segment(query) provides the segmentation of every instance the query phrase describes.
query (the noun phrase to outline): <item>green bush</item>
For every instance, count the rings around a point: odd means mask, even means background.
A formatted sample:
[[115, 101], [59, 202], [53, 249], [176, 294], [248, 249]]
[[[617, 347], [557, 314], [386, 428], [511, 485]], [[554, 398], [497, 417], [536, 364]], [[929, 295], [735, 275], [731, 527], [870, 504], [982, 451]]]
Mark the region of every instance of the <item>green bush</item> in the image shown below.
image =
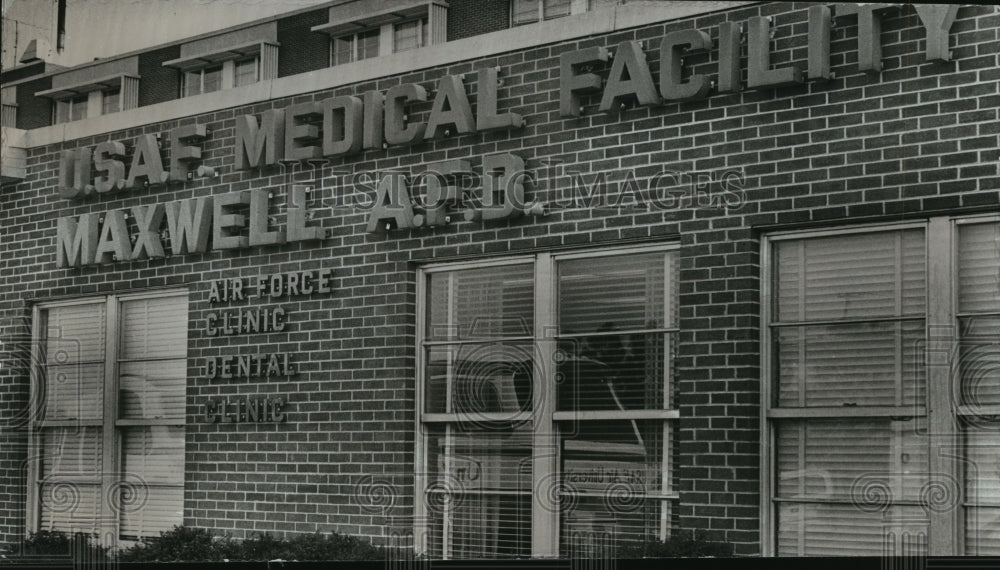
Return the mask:
[[286, 540], [278, 539], [267, 533], [254, 536], [242, 541], [236, 541], [229, 537], [215, 538], [206, 530], [179, 526], [169, 531], [161, 532], [159, 537], [151, 537], [143, 539], [133, 547], [121, 551], [117, 557], [122, 562], [183, 561], [249, 561], [286, 560], [309, 561], [342, 560], [381, 560], [385, 558], [385, 551], [361, 539], [336, 533], [298, 535]]
[[75, 560], [104, 561], [108, 558], [108, 548], [100, 546], [91, 535], [80, 533], [70, 535], [59, 531], [40, 531], [32, 534], [20, 544], [9, 544], [0, 550], [0, 560], [24, 557], [43, 558], [71, 558]]
[[651, 541], [643, 543], [620, 547], [617, 553], [618, 558], [683, 558], [706, 557], [733, 557], [733, 546], [727, 543], [712, 540], [710, 536], [703, 531], [690, 530], [692, 531], [675, 531], [666, 541]]
[[118, 552], [118, 560], [126, 562], [179, 561], [223, 561], [226, 557], [227, 551], [231, 546], [231, 538], [216, 539], [209, 531], [204, 529], [175, 526], [171, 531], [161, 532], [160, 536], [143, 538], [134, 546]]

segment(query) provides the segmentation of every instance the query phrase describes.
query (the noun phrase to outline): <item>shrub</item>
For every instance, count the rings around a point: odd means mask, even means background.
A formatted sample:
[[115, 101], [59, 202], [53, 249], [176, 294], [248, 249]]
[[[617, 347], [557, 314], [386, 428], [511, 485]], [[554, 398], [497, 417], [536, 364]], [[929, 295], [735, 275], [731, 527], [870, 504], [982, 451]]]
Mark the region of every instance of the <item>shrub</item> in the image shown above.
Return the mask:
[[217, 540], [208, 530], [181, 526], [175, 526], [172, 530], [160, 533], [159, 537], [150, 537], [144, 538], [134, 546], [118, 552], [118, 559], [125, 562], [180, 561], [220, 561], [224, 559], [231, 542], [229, 536]]
[[69, 558], [74, 560], [105, 561], [108, 557], [108, 548], [101, 546], [95, 542], [92, 536], [84, 533], [77, 533], [70, 535], [60, 531], [47, 531], [43, 530], [32, 534], [20, 544], [9, 544], [0, 550], [0, 560], [27, 557], [38, 559], [50, 558], [54, 559]]
[[666, 558], [719, 557], [733, 557], [733, 546], [727, 543], [711, 540], [711, 537], [702, 531], [692, 530], [690, 531], [677, 531], [664, 541], [651, 541], [634, 545], [620, 547], [617, 554], [621, 558]]
[[386, 557], [385, 551], [361, 539], [336, 533], [298, 535], [286, 540], [276, 538], [266, 532], [239, 542], [228, 537], [215, 538], [206, 530], [179, 526], [169, 531], [161, 532], [159, 537], [145, 538], [134, 546], [119, 553], [119, 560], [129, 562], [166, 561], [220, 561], [224, 560], [243, 561], [289, 560], [306, 561], [345, 560], [381, 560]]

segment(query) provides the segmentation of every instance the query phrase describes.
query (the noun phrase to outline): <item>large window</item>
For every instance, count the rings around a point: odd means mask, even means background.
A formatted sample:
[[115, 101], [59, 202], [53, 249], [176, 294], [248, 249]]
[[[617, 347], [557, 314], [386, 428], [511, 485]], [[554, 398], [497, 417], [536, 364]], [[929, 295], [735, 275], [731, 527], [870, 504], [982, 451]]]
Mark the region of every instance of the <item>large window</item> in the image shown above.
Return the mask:
[[[771, 276], [765, 292], [765, 407], [768, 419], [763, 448], [769, 466], [766, 491], [772, 502], [766, 516], [765, 552], [793, 556], [913, 554], [1000, 554], [1000, 481], [997, 468], [1000, 455], [1000, 326], [1000, 223], [995, 217], [957, 220], [942, 219], [889, 227], [775, 235], [766, 241], [765, 265]], [[964, 549], [953, 544], [952, 536], [964, 536]]]
[[32, 489], [29, 500], [29, 529], [97, 534], [107, 544], [153, 535], [183, 522], [184, 441], [188, 296], [183, 292], [149, 294], [115, 296], [84, 301], [46, 304], [37, 306], [34, 353], [33, 402], [39, 402], [31, 441], [35, 456], [40, 458], [31, 464]]
[[670, 391], [676, 331], [676, 250], [671, 247], [649, 247], [626, 250], [549, 255], [474, 264], [430, 266], [421, 271], [419, 433], [418, 468], [418, 548], [438, 558], [489, 558], [535, 556], [583, 556], [629, 542], [664, 537], [669, 532], [670, 504], [676, 497], [670, 483], [671, 420], [677, 417]]

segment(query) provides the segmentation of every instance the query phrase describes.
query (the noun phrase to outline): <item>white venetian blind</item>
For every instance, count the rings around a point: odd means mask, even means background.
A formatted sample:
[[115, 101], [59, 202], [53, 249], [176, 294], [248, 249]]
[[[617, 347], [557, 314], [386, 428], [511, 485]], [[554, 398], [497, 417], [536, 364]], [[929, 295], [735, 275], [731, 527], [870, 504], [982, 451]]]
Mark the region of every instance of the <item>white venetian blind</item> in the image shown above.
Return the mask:
[[95, 427], [45, 428], [42, 438], [43, 457], [39, 491], [40, 529], [68, 532], [92, 532], [98, 528], [101, 503], [102, 442], [100, 429]]
[[981, 407], [1000, 405], [1000, 222], [960, 224], [958, 235], [958, 288], [959, 331], [961, 336], [959, 360], [961, 401], [973, 414], [966, 426], [965, 476], [966, 480], [965, 539], [966, 555], [1000, 555], [1000, 454], [997, 450], [1000, 442], [1000, 423], [980, 420]]
[[431, 468], [431, 480], [426, 499], [434, 528], [444, 534], [431, 544], [436, 556], [451, 558], [498, 558], [523, 557], [530, 554], [531, 518], [531, 458], [532, 432], [530, 422], [515, 426], [452, 425], [436, 431], [429, 439], [428, 464]]
[[[68, 532], [93, 532], [98, 528], [101, 505], [102, 442], [100, 426], [103, 416], [104, 356], [106, 319], [104, 303], [89, 303], [71, 306], [54, 307], [45, 311], [46, 329], [43, 364], [39, 371], [44, 379], [44, 418], [42, 422], [41, 441], [42, 454], [39, 493], [40, 529]], [[70, 428], [53, 422], [74, 422]]]
[[[911, 517], [922, 511], [907, 504], [921, 499], [921, 490], [928, 481], [929, 458], [925, 419], [920, 415], [926, 399], [925, 336], [927, 295], [925, 238], [922, 228], [829, 236], [775, 242], [774, 304], [772, 321], [774, 406], [790, 409], [802, 417], [776, 420], [774, 477], [778, 554], [803, 556], [862, 555], [926, 552], [927, 524]], [[832, 411], [875, 406], [896, 407], [907, 413], [882, 417], [817, 418], [808, 409], [819, 407]]]
[[997, 452], [997, 442], [1000, 442], [1000, 426], [988, 423], [982, 426], [971, 426], [966, 429], [966, 503], [966, 554], [982, 556], [987, 555], [1000, 555], [1000, 456]]
[[186, 393], [187, 296], [168, 296], [124, 301], [121, 306], [121, 347], [119, 364], [120, 418], [136, 422], [122, 426], [123, 481], [118, 490], [118, 505], [120, 521], [120, 535], [129, 538], [153, 535], [183, 523], [184, 425], [184, 417]]
[[429, 281], [428, 294], [429, 305], [427, 338], [431, 340], [483, 340], [503, 337], [532, 335], [534, 326], [533, 279], [532, 267], [529, 263], [432, 274]]
[[922, 359], [926, 302], [926, 264], [923, 231], [913, 230], [827, 237], [780, 242], [775, 245], [775, 325], [773, 336], [777, 364], [777, 405], [784, 407], [839, 406], [899, 406], [924, 404], [925, 382]]
[[960, 313], [1000, 312], [1000, 223], [991, 223], [969, 224], [959, 226], [958, 278], [959, 288], [959, 309]]
[[125, 478], [120, 490], [121, 535], [126, 536], [147, 536], [182, 523], [183, 516], [184, 426], [147, 426], [126, 429], [123, 438], [123, 466]]

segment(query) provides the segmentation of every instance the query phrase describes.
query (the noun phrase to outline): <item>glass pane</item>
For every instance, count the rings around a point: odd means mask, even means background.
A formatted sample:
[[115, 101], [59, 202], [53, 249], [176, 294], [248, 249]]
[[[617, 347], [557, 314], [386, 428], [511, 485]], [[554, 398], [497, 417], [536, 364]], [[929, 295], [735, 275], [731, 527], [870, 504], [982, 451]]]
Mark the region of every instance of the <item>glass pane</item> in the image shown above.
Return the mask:
[[563, 499], [561, 519], [561, 556], [574, 560], [595, 559], [614, 559], [620, 548], [634, 545], [641, 542], [658, 539], [661, 520], [661, 512], [666, 504], [663, 500], [630, 498], [626, 496], [611, 497], [576, 497]]
[[41, 483], [39, 501], [41, 530], [60, 531], [68, 533], [82, 532], [90, 534], [95, 533], [101, 520], [100, 514], [101, 504], [101, 490], [99, 485], [81, 483], [70, 481], [46, 480]]
[[394, 52], [400, 52], [420, 47], [420, 27], [421, 23], [419, 20], [395, 25], [394, 30]]
[[531, 556], [531, 497], [526, 495], [520, 496], [485, 494], [464, 494], [450, 497], [445, 501], [430, 499], [430, 554], [432, 558], [469, 559], [521, 558]]
[[533, 336], [533, 265], [526, 264], [449, 272], [435, 273], [430, 276], [428, 290], [428, 323], [427, 338], [433, 340], [456, 339], [484, 339], [508, 336]]
[[967, 529], [966, 550], [965, 555], [970, 556], [1000, 556], [1000, 508], [968, 508], [966, 515], [966, 525]]
[[121, 519], [120, 534], [122, 538], [131, 539], [146, 536], [155, 536], [161, 531], [167, 531], [178, 525], [183, 524], [183, 487], [161, 487], [135, 488], [124, 485], [119, 488], [119, 507]]
[[82, 97], [71, 100], [71, 120], [74, 121], [81, 120], [87, 117], [88, 97]]
[[380, 33], [378, 29], [365, 32], [357, 34], [358, 50], [357, 59], [360, 60], [376, 57], [379, 55], [379, 43]]
[[123, 429], [123, 471], [125, 480], [133, 487], [140, 487], [151, 484], [184, 484], [184, 466], [185, 426], [143, 426]]
[[160, 298], [136, 300], [123, 302], [121, 306], [122, 348], [120, 358], [124, 360], [179, 357], [185, 357], [187, 348], [188, 302], [186, 296], [173, 296]]
[[973, 426], [966, 426], [966, 455], [964, 467], [966, 483], [966, 500], [968, 504], [996, 507], [1000, 507], [1000, 425], [991, 422], [983, 427]]
[[560, 340], [556, 359], [558, 364], [557, 387], [557, 408], [562, 411], [575, 410], [624, 410], [665, 409], [664, 389], [666, 381], [665, 364], [673, 361], [672, 334], [662, 333], [604, 335]]
[[960, 389], [962, 403], [973, 408], [974, 413], [979, 406], [1000, 405], [1000, 316], [991, 316], [960, 319], [961, 341], [959, 345], [959, 367], [961, 375]]
[[118, 90], [104, 92], [102, 96], [102, 114], [107, 114], [114, 113], [119, 111], [120, 91]]
[[45, 372], [45, 420], [100, 420], [103, 415], [103, 407], [104, 365], [99, 363], [87, 364], [49, 365]]
[[102, 459], [101, 428], [89, 427], [82, 428], [74, 427], [72, 428], [46, 428], [43, 432], [43, 447], [42, 470], [43, 479], [67, 476], [98, 476], [101, 472]]
[[354, 36], [347, 36], [333, 39], [333, 65], [340, 65], [353, 61], [353, 40]]
[[782, 322], [850, 318], [863, 318], [904, 315], [921, 315], [925, 313], [926, 266], [923, 230], [903, 231], [816, 238], [776, 243], [776, 274], [777, 320]]
[[256, 82], [258, 80], [257, 75], [258, 60], [255, 58], [238, 62], [235, 65], [235, 72], [234, 85], [238, 87]]
[[776, 440], [777, 450], [777, 496], [782, 498], [850, 500], [861, 507], [876, 509], [901, 500], [919, 500], [923, 486], [928, 480], [928, 444], [923, 420], [895, 421], [875, 419], [833, 420], [786, 421], [778, 423]]
[[551, 19], [570, 15], [571, 4], [571, 0], [543, 0], [544, 19]]
[[219, 67], [211, 68], [204, 70], [203, 75], [203, 86], [202, 93], [208, 93], [220, 90], [221, 89], [222, 75], [222, 68], [220, 65]]
[[602, 421], [560, 422], [560, 429], [562, 453], [562, 481], [567, 493], [597, 494], [609, 501], [621, 501], [627, 508], [630, 504], [639, 502], [643, 495], [661, 493], [663, 489], [663, 423], [655, 421], [619, 420]]
[[900, 323], [884, 322], [821, 326], [783, 327], [775, 330], [777, 363], [778, 405], [788, 407], [857, 405], [864, 406], [925, 405], [924, 342], [925, 333], [923, 320]]
[[195, 72], [185, 72], [183, 78], [184, 97], [197, 95], [201, 93], [201, 71]]
[[513, 25], [521, 25], [538, 21], [539, 11], [539, 0], [514, 0], [513, 7]]
[[963, 225], [959, 226], [958, 268], [959, 312], [1000, 312], [1000, 223], [990, 223]]
[[782, 556], [877, 556], [889, 555], [902, 556], [926, 555], [928, 536], [927, 516], [921, 507], [892, 507], [882, 511], [867, 511], [852, 505], [781, 503], [778, 509], [778, 542], [777, 555]]
[[55, 103], [56, 107], [56, 124], [64, 123], [69, 121], [70, 105], [69, 101], [58, 101]]
[[64, 364], [80, 362], [104, 361], [105, 329], [105, 307], [103, 303], [89, 303], [81, 305], [53, 308], [47, 311], [47, 323], [46, 362], [52, 364]]
[[186, 369], [186, 359], [146, 362], [124, 362], [120, 364], [120, 395], [121, 417], [128, 419], [176, 418], [183, 421], [185, 409]]
[[588, 258], [566, 261], [559, 264], [559, 331], [564, 334], [574, 334], [620, 330], [660, 328], [673, 326], [673, 302], [672, 298], [669, 314], [665, 313], [665, 277], [674, 273], [672, 262], [674, 254], [661, 252], [601, 258]]
[[456, 413], [471, 414], [474, 422], [476, 413], [499, 413], [512, 415], [532, 409], [532, 387], [535, 376], [535, 362], [532, 342], [491, 342], [429, 347], [425, 374], [426, 390], [426, 403], [425, 408], [428, 413]]
[[484, 429], [480, 426], [448, 426], [448, 433], [436, 428], [429, 437], [428, 458], [431, 486], [428, 493], [443, 492], [448, 494], [497, 491], [531, 493], [531, 456], [532, 434], [531, 424], [526, 422], [518, 426], [505, 429]]

